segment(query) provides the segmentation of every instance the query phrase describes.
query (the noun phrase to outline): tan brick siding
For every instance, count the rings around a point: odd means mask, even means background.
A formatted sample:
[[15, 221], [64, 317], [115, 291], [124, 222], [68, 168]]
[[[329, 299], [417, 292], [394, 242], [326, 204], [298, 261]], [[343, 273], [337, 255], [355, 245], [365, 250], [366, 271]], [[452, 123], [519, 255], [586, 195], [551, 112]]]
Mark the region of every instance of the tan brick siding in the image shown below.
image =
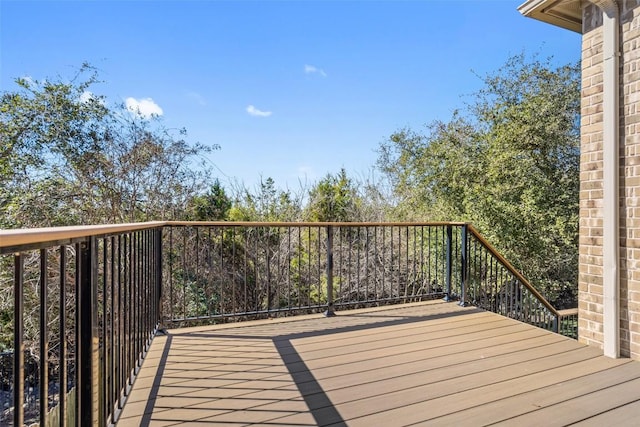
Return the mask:
[[621, 284], [620, 288], [621, 306], [620, 310], [621, 354], [640, 360], [640, 8], [639, 1], [623, 1], [621, 5], [621, 38], [622, 48], [621, 65], [622, 69], [621, 86], [622, 107], [621, 112], [621, 183], [620, 194], [622, 198], [621, 223], [624, 228], [621, 234]]
[[[579, 326], [580, 340], [587, 344], [602, 348], [603, 338], [602, 310], [603, 296], [602, 268], [602, 52], [603, 33], [602, 28], [602, 13], [594, 5], [586, 5], [583, 13], [582, 71], [580, 207]], [[620, 327], [621, 355], [640, 360], [640, 0], [620, 0], [622, 54], [621, 59], [620, 93], [622, 100], [620, 126], [620, 275]]]
[[582, 42], [581, 143], [580, 168], [580, 215], [579, 248], [579, 336], [581, 342], [601, 348], [603, 340], [602, 331], [603, 318], [602, 275], [602, 217], [603, 201], [602, 184], [603, 159], [602, 144], [603, 139], [602, 106], [602, 76], [603, 72], [602, 55], [602, 27], [598, 26], [584, 34]]

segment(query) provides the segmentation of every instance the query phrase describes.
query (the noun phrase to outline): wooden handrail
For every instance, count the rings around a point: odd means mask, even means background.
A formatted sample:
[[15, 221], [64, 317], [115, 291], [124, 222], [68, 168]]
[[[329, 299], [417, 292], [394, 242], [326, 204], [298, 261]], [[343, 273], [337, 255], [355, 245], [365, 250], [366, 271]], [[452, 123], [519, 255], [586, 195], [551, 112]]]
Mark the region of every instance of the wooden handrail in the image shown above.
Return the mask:
[[164, 225], [171, 226], [214, 226], [237, 227], [324, 227], [328, 226], [341, 227], [362, 227], [385, 226], [445, 226], [449, 225], [456, 226], [464, 226], [465, 222], [448, 222], [444, 221], [424, 222], [262, 222], [240, 221], [167, 221]]
[[562, 317], [577, 316], [578, 314], [578, 308], [576, 307], [574, 308], [565, 309], [561, 310], [558, 310], [558, 314], [562, 319]]
[[465, 223], [453, 222], [425, 222], [421, 223], [409, 222], [258, 222], [224, 221], [151, 221], [153, 222], [117, 224], [91, 225], [38, 228], [28, 229], [0, 230], [0, 248], [7, 248], [25, 245], [74, 239], [92, 236], [126, 232], [156, 227], [173, 226], [213, 226], [236, 227], [325, 227], [330, 225], [338, 227], [393, 226], [443, 226], [448, 225], [461, 226]]
[[133, 231], [163, 226], [167, 223], [163, 221], [155, 221], [153, 222], [117, 224], [78, 226], [53, 227], [28, 229], [0, 230], [0, 248], [5, 248], [40, 243], [75, 239], [85, 237]]

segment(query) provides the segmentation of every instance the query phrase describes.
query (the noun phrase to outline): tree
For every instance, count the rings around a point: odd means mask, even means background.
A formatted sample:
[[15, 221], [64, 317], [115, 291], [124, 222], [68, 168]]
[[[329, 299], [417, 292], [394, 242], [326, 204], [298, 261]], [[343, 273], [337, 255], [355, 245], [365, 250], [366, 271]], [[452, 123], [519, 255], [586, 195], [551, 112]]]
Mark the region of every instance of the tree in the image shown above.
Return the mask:
[[181, 219], [185, 214], [188, 200], [203, 187], [209, 176], [209, 169], [199, 160], [202, 154], [216, 148], [185, 142], [185, 130], [174, 131], [164, 128], [160, 117], [145, 117], [121, 105], [111, 106], [104, 97], [95, 95], [90, 90], [98, 81], [97, 74], [85, 64], [71, 81], [16, 79], [18, 90], [3, 92], [0, 98], [0, 210], [0, 227], [7, 228], [84, 224], [108, 222], [130, 222], [144, 220]]
[[192, 219], [199, 221], [208, 221], [223, 220], [227, 219], [232, 206], [232, 201], [227, 195], [225, 190], [217, 178], [209, 189], [207, 193], [193, 197], [190, 202], [192, 213]]
[[[93, 73], [84, 81], [78, 82], [79, 77], [90, 71], [87, 65], [83, 67], [70, 83], [48, 80], [41, 83], [27, 79], [17, 79], [18, 92], [3, 92], [0, 98], [0, 180], [0, 203], [2, 228], [11, 228], [23, 225], [40, 225], [57, 224], [69, 217], [69, 212], [51, 212], [58, 207], [59, 195], [74, 193], [66, 177], [70, 169], [79, 164], [78, 159], [93, 148], [103, 131], [99, 125], [109, 114], [101, 98], [91, 96], [82, 98], [92, 84], [96, 83], [96, 77]], [[39, 214], [38, 223], [22, 220], [24, 215]]]
[[309, 200], [308, 205], [305, 210], [305, 218], [310, 221], [331, 221], [344, 222], [358, 220], [358, 209], [360, 202], [355, 188], [351, 180], [347, 175], [346, 171], [343, 167], [337, 175], [328, 174], [313, 187], [309, 192]]
[[299, 220], [302, 202], [299, 197], [287, 190], [282, 190], [277, 188], [275, 182], [272, 178], [268, 177], [265, 181], [261, 181], [257, 191], [253, 192], [245, 187], [236, 191], [235, 200], [232, 207], [229, 212], [229, 219], [233, 221], [264, 221], [268, 222], [281, 221], [294, 221]]
[[579, 65], [553, 66], [550, 61], [528, 60], [523, 54], [511, 58], [499, 71], [483, 78], [484, 88], [478, 92], [464, 114], [457, 112], [450, 122], [433, 122], [423, 134], [406, 129], [395, 133], [381, 145], [378, 165], [387, 174], [399, 196], [398, 215], [415, 218], [415, 214], [432, 219], [469, 221], [475, 224], [499, 250], [559, 306], [573, 303], [576, 297], [579, 172]]
[[428, 218], [435, 220], [448, 220], [464, 217], [467, 197], [471, 187], [477, 185], [482, 177], [481, 156], [483, 141], [479, 139], [475, 128], [457, 113], [449, 123], [437, 121], [427, 126], [425, 135], [410, 129], [403, 129], [391, 135], [388, 141], [382, 143], [379, 152], [378, 165], [390, 180], [398, 201], [393, 215], [398, 219], [412, 220]]

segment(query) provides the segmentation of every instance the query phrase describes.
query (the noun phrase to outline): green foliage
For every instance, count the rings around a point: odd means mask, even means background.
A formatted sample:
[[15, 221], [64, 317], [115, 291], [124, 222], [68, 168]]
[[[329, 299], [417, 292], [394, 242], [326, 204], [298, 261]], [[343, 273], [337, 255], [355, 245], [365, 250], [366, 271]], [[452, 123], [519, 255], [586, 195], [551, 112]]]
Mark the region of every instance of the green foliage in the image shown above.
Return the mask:
[[378, 164], [390, 179], [399, 198], [397, 216], [409, 219], [423, 218], [468, 221], [474, 223], [505, 256], [559, 306], [570, 304], [576, 297], [579, 172], [579, 65], [553, 67], [549, 62], [529, 61], [522, 54], [510, 59], [502, 69], [484, 78], [485, 87], [477, 93], [466, 114], [456, 113], [450, 122], [435, 122], [428, 126], [424, 134], [407, 129], [397, 132], [381, 145]]
[[[291, 283], [294, 289], [294, 295], [293, 300], [294, 305], [305, 306], [322, 305], [327, 301], [328, 287], [326, 272], [322, 271], [316, 270], [317, 265], [326, 250], [324, 237], [319, 229], [315, 229], [308, 234], [303, 232], [295, 250], [295, 255], [290, 258], [288, 270], [291, 272]], [[340, 277], [334, 276], [333, 281], [334, 286], [333, 291], [334, 300], [338, 298], [338, 292], [340, 281]]]
[[270, 177], [263, 181], [261, 180], [259, 187], [255, 193], [243, 187], [238, 193], [228, 215], [228, 219], [232, 221], [262, 221], [266, 222], [285, 221], [294, 221], [299, 220], [301, 208], [301, 202], [289, 191], [277, 189], [275, 181]]
[[215, 148], [185, 142], [185, 130], [171, 131], [164, 128], [159, 117], [145, 118], [126, 109], [123, 105], [111, 106], [104, 97], [95, 95], [90, 91], [99, 81], [91, 67], [84, 65], [71, 81], [16, 79], [18, 90], [3, 92], [0, 99], [0, 227], [8, 228], [169, 219], [184, 218], [186, 204], [193, 194], [198, 192], [208, 178], [208, 170], [203, 165], [194, 163], [203, 153]]
[[[323, 275], [320, 279], [320, 283], [318, 285], [311, 288], [310, 296], [309, 298], [312, 304], [321, 305], [325, 304], [328, 300], [328, 283], [327, 276]], [[334, 301], [339, 298], [339, 292], [341, 281], [339, 277], [333, 275], [332, 291]]]
[[329, 174], [323, 179], [318, 182], [309, 192], [309, 201], [304, 214], [305, 218], [310, 221], [327, 222], [331, 221], [342, 222], [353, 221], [358, 219], [358, 209], [361, 202], [357, 196], [356, 190], [352, 182], [348, 177], [344, 167], [337, 175]]
[[478, 139], [474, 128], [456, 113], [450, 123], [435, 122], [427, 127], [427, 133], [423, 134], [407, 129], [394, 133], [389, 140], [381, 144], [378, 165], [389, 177], [399, 201], [395, 216], [408, 220], [422, 219], [445, 220], [460, 219], [463, 215], [466, 195], [471, 185], [476, 185], [481, 175], [478, 153], [482, 150], [482, 142]]
[[192, 218], [197, 221], [205, 221], [226, 220], [232, 207], [231, 199], [227, 195], [225, 189], [221, 186], [220, 181], [216, 179], [213, 184], [205, 194], [193, 197], [190, 202], [192, 214]]

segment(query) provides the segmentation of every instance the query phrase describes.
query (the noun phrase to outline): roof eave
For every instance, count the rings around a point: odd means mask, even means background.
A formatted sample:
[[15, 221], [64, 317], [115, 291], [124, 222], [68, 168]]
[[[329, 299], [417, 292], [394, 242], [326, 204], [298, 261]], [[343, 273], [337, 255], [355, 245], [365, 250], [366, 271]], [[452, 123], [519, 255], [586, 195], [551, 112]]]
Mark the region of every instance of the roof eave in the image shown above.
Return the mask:
[[582, 13], [580, 0], [528, 0], [518, 7], [518, 11], [524, 16], [538, 20], [576, 32], [582, 33]]

